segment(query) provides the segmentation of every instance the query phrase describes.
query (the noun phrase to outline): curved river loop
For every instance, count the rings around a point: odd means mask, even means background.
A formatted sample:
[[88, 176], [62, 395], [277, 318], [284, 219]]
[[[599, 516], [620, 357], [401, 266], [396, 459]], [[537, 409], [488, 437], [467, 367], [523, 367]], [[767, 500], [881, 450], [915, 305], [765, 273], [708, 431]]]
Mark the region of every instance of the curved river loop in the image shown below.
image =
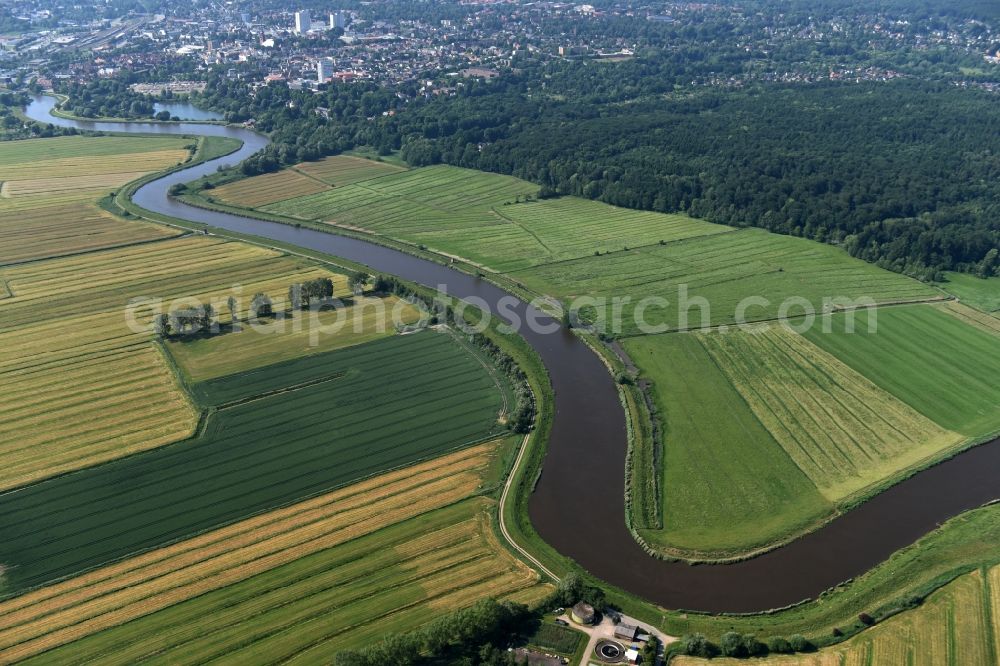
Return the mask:
[[[599, 357], [577, 336], [563, 328], [544, 334], [522, 325], [519, 332], [540, 356], [548, 371], [554, 391], [554, 419], [541, 474], [528, 506], [534, 528], [547, 543], [602, 580], [668, 608], [717, 612], [747, 613], [783, 607], [818, 595], [822, 591], [865, 572], [902, 547], [907, 546], [949, 518], [1000, 497], [1000, 439], [978, 446], [914, 475], [804, 537], [755, 558], [731, 564], [697, 565], [659, 560], [646, 555], [625, 526], [625, 463], [627, 448], [625, 416], [613, 378]], [[232, 154], [165, 175], [139, 188], [132, 200], [148, 210], [229, 231], [248, 234], [344, 258], [434, 289], [446, 284], [448, 295], [488, 303], [492, 314], [509, 321], [511, 314], [525, 320], [529, 314], [556, 329], [556, 321], [524, 302], [500, 312], [496, 305], [509, 294], [492, 283], [437, 263], [359, 239], [193, 207], [167, 196], [170, 186], [212, 173], [222, 164], [233, 165], [266, 146], [268, 138], [245, 128], [208, 124], [75, 121], [50, 115], [55, 99], [39, 95], [26, 109], [27, 116], [40, 122], [92, 131], [225, 136], [243, 140], [243, 147]]]

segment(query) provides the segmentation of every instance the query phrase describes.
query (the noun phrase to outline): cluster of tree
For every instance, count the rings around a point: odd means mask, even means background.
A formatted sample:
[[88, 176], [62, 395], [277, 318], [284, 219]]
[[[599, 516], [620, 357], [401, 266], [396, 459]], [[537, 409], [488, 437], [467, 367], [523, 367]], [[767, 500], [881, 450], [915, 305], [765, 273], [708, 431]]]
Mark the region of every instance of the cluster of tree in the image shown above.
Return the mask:
[[155, 334], [162, 338], [178, 336], [217, 332], [219, 328], [216, 320], [213, 305], [205, 304], [200, 307], [179, 309], [166, 314], [161, 314], [154, 317], [153, 325]]
[[545, 605], [551, 607], [569, 607], [580, 601], [586, 602], [600, 613], [607, 605], [606, 594], [602, 588], [588, 583], [582, 576], [575, 572], [570, 572], [561, 579], [551, 596], [546, 600]]
[[537, 622], [537, 617], [521, 604], [485, 598], [467, 609], [457, 611], [440, 617], [422, 629], [408, 634], [388, 636], [380, 642], [362, 651], [343, 651], [334, 656], [334, 666], [412, 666], [418, 664], [446, 663], [473, 666], [506, 666], [518, 663], [506, 649]]
[[300, 310], [304, 308], [308, 308], [314, 300], [321, 302], [332, 298], [334, 292], [333, 281], [329, 278], [317, 278], [303, 283], [295, 283], [289, 287], [289, 301], [290, 305], [293, 310]]
[[796, 634], [787, 639], [780, 637], [774, 637], [763, 643], [752, 634], [743, 634], [731, 631], [724, 634], [717, 645], [699, 633], [685, 635], [671, 647], [671, 653], [704, 658], [713, 658], [719, 656], [738, 658], [760, 657], [769, 654], [788, 654], [798, 652], [807, 652], [815, 649], [811, 642], [803, 636]]
[[154, 100], [152, 96], [136, 93], [130, 87], [130, 81], [126, 78], [100, 78], [84, 83], [67, 81], [58, 85], [57, 91], [69, 97], [63, 108], [74, 115], [89, 118], [103, 117], [120, 118], [148, 118], [154, 115]]
[[[153, 332], [158, 338], [185, 337], [220, 333], [221, 327], [212, 304], [204, 304], [199, 307], [184, 308], [156, 315], [153, 320]], [[248, 312], [251, 321], [273, 317], [275, 313], [272, 299], [266, 293], [258, 292], [252, 297]], [[227, 309], [229, 313], [231, 330], [236, 330], [239, 322], [238, 309], [238, 301], [233, 295], [227, 299]]]

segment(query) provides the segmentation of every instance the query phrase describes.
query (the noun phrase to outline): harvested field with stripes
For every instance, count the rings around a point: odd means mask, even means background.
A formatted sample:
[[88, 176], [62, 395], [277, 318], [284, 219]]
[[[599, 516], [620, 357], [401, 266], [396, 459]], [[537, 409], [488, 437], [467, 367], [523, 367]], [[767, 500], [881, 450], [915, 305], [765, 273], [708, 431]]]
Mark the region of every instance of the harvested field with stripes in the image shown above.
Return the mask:
[[[507, 593], [529, 594], [544, 589], [534, 585], [534, 575], [505, 556], [498, 548], [491, 554], [488, 532], [469, 522], [474, 516], [462, 515], [436, 535], [429, 529], [421, 528], [422, 514], [447, 506], [475, 492], [496, 448], [495, 441], [463, 450], [432, 461], [378, 477], [184, 541], [0, 603], [0, 662], [21, 659], [94, 634], [93, 644], [107, 647], [109, 638], [120, 632], [100, 632], [172, 606], [193, 621], [211, 620], [190, 615], [201, 602], [182, 603], [215, 590], [225, 599], [244, 586], [261, 590], [260, 581], [281, 577], [280, 569], [297, 569], [290, 562], [312, 556], [322, 562], [354, 548], [351, 542], [395, 524], [418, 518], [408, 530], [413, 540], [401, 544], [399, 552], [412, 562], [422, 554], [413, 551], [458, 530], [465, 540], [480, 538], [473, 548], [481, 557], [469, 566], [488, 558], [495, 567], [520, 575], [494, 582], [509, 586]], [[120, 636], [137, 630], [167, 633], [163, 618], [153, 617], [121, 627]], [[240, 610], [231, 609], [227, 620], [251, 617], [246, 605]], [[239, 641], [241, 634], [238, 620], [230, 628], [232, 638]], [[88, 648], [90, 641], [72, 645], [69, 655]], [[527, 587], [513, 584], [523, 579]]]
[[502, 395], [493, 376], [448, 333], [426, 332], [417, 335], [397, 336], [343, 350], [312, 356], [195, 385], [194, 392], [206, 406], [214, 406], [197, 438], [45, 481], [0, 497], [0, 560], [8, 569], [0, 593], [18, 593], [138, 553], [354, 482], [360, 479], [482, 441], [505, 430], [498, 424]]
[[294, 166], [295, 170], [331, 185], [338, 187], [406, 170], [405, 168], [383, 162], [347, 155], [337, 155], [310, 162], [304, 162]]
[[[1000, 596], [1000, 567], [987, 570], [978, 570], [958, 578], [933, 594], [918, 608], [904, 612], [881, 623], [840, 644], [822, 649], [815, 653], [785, 656], [775, 655], [752, 662], [764, 666], [851, 666], [908, 664], [914, 666], [988, 666], [997, 663], [1000, 634], [1000, 618], [997, 600]], [[681, 666], [702, 666], [708, 664], [730, 666], [745, 664], [746, 660], [726, 659], [704, 660], [680, 656], [673, 662]]]
[[[6, 464], [0, 474], [0, 490], [159, 446], [191, 436], [198, 417], [161, 355], [152, 345], [149, 333], [130, 329], [125, 308], [132, 297], [157, 297], [169, 304], [173, 299], [190, 296], [217, 300], [219, 312], [235, 284], [242, 284], [239, 313], [244, 316], [251, 295], [258, 290], [282, 295], [292, 282], [331, 274], [314, 266], [252, 246], [197, 236], [0, 268], [0, 278], [15, 296], [0, 299], [0, 381], [13, 390], [0, 422]], [[148, 313], [138, 317], [140, 323], [148, 322]]]
[[211, 197], [228, 204], [257, 207], [292, 198], [314, 194], [329, 189], [326, 185], [290, 169], [275, 173], [263, 175], [230, 183], [216, 188], [209, 193]]
[[798, 467], [807, 475], [828, 500], [836, 501], [959, 444], [965, 437], [945, 430], [799, 335], [780, 325], [774, 325], [753, 333], [742, 331], [701, 335], [700, 339], [761, 422], [771, 433]]
[[109, 191], [145, 174], [171, 166], [188, 157], [190, 140], [175, 138], [115, 138], [108, 146], [103, 141], [79, 137], [58, 138], [3, 142], [0, 146], [0, 229], [5, 241], [0, 249], [0, 264], [17, 262], [176, 236], [178, 232], [169, 228], [119, 219], [100, 209], [95, 202]]

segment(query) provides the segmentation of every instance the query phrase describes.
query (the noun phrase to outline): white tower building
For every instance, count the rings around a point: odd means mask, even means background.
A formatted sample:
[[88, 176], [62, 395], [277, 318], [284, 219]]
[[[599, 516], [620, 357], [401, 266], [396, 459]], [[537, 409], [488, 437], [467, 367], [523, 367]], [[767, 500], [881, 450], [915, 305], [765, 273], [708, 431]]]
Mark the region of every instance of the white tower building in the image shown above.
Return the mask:
[[311, 16], [309, 10], [303, 10], [295, 12], [295, 32], [299, 34], [303, 34], [309, 31], [311, 26]]

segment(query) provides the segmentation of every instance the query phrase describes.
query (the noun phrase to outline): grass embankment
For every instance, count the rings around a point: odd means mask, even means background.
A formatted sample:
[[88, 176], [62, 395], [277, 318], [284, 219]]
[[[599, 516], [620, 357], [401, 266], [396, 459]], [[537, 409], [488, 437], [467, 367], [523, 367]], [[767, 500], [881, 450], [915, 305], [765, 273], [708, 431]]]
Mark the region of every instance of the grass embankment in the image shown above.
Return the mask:
[[481, 364], [444, 333], [427, 332], [411, 336], [398, 336], [352, 348], [275, 365], [193, 385], [193, 392], [204, 405], [213, 407], [196, 439], [48, 480], [5, 497], [0, 510], [0, 561], [7, 567], [0, 592], [15, 593], [239, 519], [482, 440], [502, 430], [497, 421], [501, 401], [494, 379]]
[[754, 633], [761, 641], [774, 636], [805, 635], [818, 645], [827, 645], [843, 639], [833, 636], [835, 626], [848, 638], [866, 627], [858, 618], [859, 613], [867, 613], [878, 620], [896, 613], [961, 575], [980, 567], [1000, 564], [1000, 558], [995, 545], [1000, 537], [1000, 506], [988, 506], [968, 512], [949, 521], [911, 546], [900, 550], [883, 563], [856, 579], [827, 591], [817, 599], [785, 610], [753, 615], [712, 615], [668, 610], [613, 588], [609, 589], [609, 599], [638, 619], [675, 636], [698, 632], [716, 641], [726, 632]]
[[[996, 613], [1000, 608], [1000, 568], [984, 568], [962, 576], [931, 595], [922, 607], [901, 614], [838, 645], [822, 649], [815, 653], [790, 656], [773, 655], [753, 662], [762, 666], [820, 666], [828, 664], [910, 664], [916, 666], [985, 666], [997, 663], [997, 641], [1000, 636], [1000, 619]], [[679, 656], [670, 663], [679, 666], [694, 666], [711, 663], [731, 666], [748, 663], [744, 660], [724, 659], [705, 660]]]

